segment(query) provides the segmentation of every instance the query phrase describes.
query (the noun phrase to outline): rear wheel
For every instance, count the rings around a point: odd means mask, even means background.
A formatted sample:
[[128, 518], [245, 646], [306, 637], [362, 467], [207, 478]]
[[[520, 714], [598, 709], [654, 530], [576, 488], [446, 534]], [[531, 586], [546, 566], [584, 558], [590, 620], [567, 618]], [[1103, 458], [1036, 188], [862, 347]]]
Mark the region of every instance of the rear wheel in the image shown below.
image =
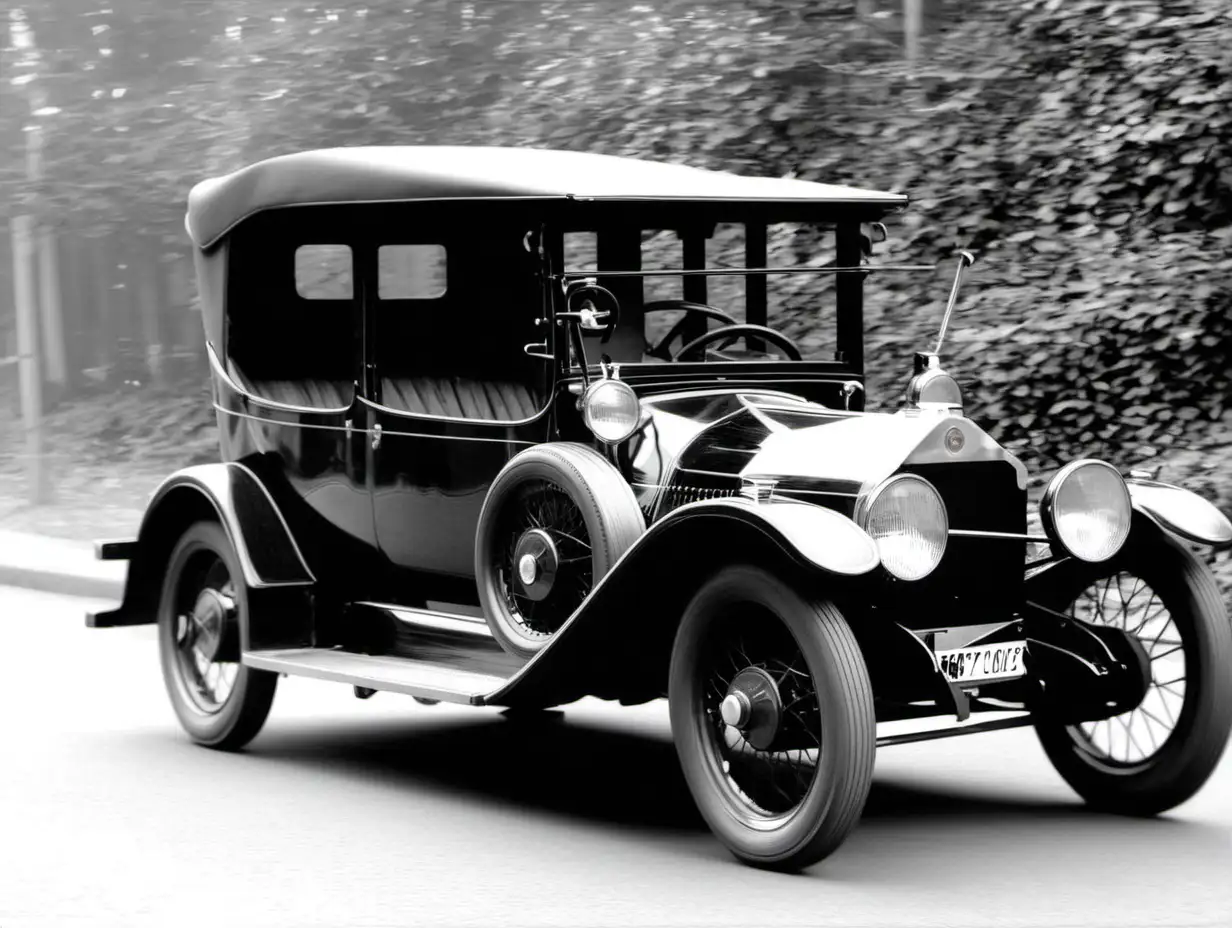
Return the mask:
[[1187, 800], [1205, 783], [1219, 761], [1232, 726], [1232, 629], [1212, 574], [1188, 549], [1161, 533], [1132, 536], [1122, 552], [1105, 565], [1087, 565], [1071, 562], [1056, 567], [1054, 606], [1085, 622], [1123, 630], [1140, 642], [1150, 666], [1151, 682], [1140, 705], [1113, 718], [1067, 726], [1041, 718], [1035, 725], [1044, 749], [1060, 774], [1092, 806], [1124, 814], [1153, 815]]
[[669, 701], [673, 734], [684, 775], [701, 813], [717, 837], [743, 862], [772, 869], [799, 870], [833, 853], [857, 823], [871, 786], [876, 737], [872, 692], [863, 656], [843, 616], [832, 604], [803, 598], [778, 576], [757, 567], [741, 566], [726, 568], [702, 588], [688, 606], [676, 636], [669, 677]]
[[158, 615], [160, 658], [165, 685], [176, 715], [194, 742], [222, 749], [238, 749], [248, 743], [261, 729], [272, 704], [278, 675], [239, 664], [239, 630], [247, 605], [247, 592], [236, 554], [220, 524], [200, 521], [187, 528], [170, 555], [162, 589]]

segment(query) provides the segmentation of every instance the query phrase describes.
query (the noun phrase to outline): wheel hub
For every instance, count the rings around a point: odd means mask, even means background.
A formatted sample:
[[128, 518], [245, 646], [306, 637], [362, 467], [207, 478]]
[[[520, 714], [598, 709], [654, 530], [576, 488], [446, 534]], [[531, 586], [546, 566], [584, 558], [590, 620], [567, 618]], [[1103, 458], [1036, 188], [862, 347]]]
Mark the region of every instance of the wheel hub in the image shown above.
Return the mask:
[[220, 591], [212, 588], [205, 588], [198, 596], [193, 608], [190, 619], [196, 630], [193, 646], [207, 660], [212, 662], [217, 658], [229, 624], [233, 621], [236, 613], [236, 606], [234, 600]]
[[720, 714], [724, 723], [737, 729], [747, 742], [755, 749], [762, 750], [769, 748], [778, 733], [782, 710], [781, 699], [776, 682], [768, 672], [759, 667], [750, 667], [740, 671], [732, 681], [725, 696], [720, 705]]
[[517, 581], [528, 598], [537, 602], [545, 599], [551, 592], [559, 565], [559, 560], [556, 546], [548, 532], [535, 528], [522, 533], [515, 548], [513, 560], [517, 575]]

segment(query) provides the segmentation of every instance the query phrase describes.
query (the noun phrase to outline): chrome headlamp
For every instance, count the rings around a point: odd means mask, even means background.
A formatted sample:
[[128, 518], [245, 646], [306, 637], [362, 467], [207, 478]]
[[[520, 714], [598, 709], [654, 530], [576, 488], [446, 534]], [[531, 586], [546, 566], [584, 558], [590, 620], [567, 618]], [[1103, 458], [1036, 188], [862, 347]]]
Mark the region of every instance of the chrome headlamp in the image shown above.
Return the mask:
[[955, 379], [941, 367], [937, 354], [916, 354], [915, 359], [915, 372], [907, 387], [907, 401], [909, 406], [922, 409], [931, 409], [962, 415], [963, 405], [962, 393]]
[[637, 429], [641, 420], [641, 407], [635, 392], [628, 384], [616, 379], [602, 379], [591, 383], [579, 402], [585, 423], [592, 433], [601, 441], [611, 444], [618, 443], [630, 437]]
[[1085, 459], [1066, 464], [1051, 480], [1041, 501], [1040, 512], [1044, 529], [1050, 540], [1074, 557], [1087, 562], [1101, 562], [1110, 559], [1121, 549], [1129, 534], [1132, 517], [1132, 506], [1127, 486], [1118, 471], [1110, 465], [1099, 460]]
[[948, 537], [948, 514], [939, 493], [929, 481], [913, 474], [899, 474], [882, 482], [857, 506], [856, 521], [877, 544], [882, 564], [889, 573], [902, 580], [919, 580], [931, 573], [942, 560]]

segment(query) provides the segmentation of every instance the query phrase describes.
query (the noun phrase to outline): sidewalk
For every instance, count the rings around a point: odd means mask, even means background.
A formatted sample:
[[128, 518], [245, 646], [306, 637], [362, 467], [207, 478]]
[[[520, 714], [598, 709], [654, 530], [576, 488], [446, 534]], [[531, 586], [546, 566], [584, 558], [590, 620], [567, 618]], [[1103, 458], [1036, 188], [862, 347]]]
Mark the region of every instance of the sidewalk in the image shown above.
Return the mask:
[[127, 568], [127, 562], [101, 561], [94, 558], [93, 544], [0, 529], [0, 585], [11, 585], [82, 597], [120, 600]]

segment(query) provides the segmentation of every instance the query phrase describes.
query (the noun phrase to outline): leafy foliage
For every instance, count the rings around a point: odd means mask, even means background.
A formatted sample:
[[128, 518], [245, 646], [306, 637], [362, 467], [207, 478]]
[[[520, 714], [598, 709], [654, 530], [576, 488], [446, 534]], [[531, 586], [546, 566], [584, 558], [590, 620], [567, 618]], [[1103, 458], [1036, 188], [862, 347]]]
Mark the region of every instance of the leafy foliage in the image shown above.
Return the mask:
[[[182, 244], [182, 197], [192, 182], [270, 154], [338, 144], [443, 143], [532, 145], [590, 150], [905, 191], [914, 201], [878, 252], [881, 262], [932, 262], [963, 246], [979, 252], [945, 355], [969, 392], [971, 413], [1044, 468], [1072, 455], [1096, 453], [1127, 463], [1201, 436], [1228, 410], [1232, 361], [1232, 56], [1232, 19], [1223, 0], [935, 0], [933, 26], [915, 65], [905, 62], [894, 1], [822, 5], [808, 0], [549, 0], [478, 3], [434, 0], [329, 9], [244, 0], [178, 5], [152, 0], [108, 0], [108, 5], [59, 1], [30, 7], [48, 101], [61, 111], [46, 121], [45, 181], [33, 187], [11, 173], [0, 175], [0, 202], [41, 205], [47, 217], [101, 234], [144, 227]], [[870, 397], [893, 406], [908, 374], [910, 352], [932, 342], [949, 280], [942, 274], [872, 279], [868, 304]], [[0, 151], [8, 164], [21, 160], [24, 86], [5, 84], [0, 99]], [[814, 351], [826, 351], [829, 320], [801, 314], [792, 332]], [[783, 283], [783, 297], [802, 308], [818, 304], [827, 283], [798, 278]], [[772, 261], [808, 260], [797, 236], [772, 238]]]

